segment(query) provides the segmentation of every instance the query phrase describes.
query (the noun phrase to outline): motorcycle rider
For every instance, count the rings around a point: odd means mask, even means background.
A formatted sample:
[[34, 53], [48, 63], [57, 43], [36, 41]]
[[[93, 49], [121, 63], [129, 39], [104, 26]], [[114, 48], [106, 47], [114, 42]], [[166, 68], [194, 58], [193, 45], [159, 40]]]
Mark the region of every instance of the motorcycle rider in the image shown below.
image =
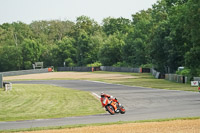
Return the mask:
[[101, 92], [101, 97], [107, 97], [108, 99], [113, 101], [116, 102], [117, 108], [115, 111], [118, 112], [119, 110], [118, 111], [119, 107], [119, 103], [117, 99], [118, 98], [115, 98], [111, 95], [106, 94], [103, 92]]

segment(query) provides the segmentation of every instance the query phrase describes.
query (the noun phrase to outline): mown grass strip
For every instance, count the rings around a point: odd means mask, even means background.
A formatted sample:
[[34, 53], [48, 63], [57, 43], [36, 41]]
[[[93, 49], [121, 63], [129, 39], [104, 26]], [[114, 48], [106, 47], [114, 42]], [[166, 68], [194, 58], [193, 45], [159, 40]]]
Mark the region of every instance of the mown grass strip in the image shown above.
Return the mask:
[[49, 130], [65, 129], [76, 128], [86, 127], [93, 126], [98, 126], [113, 125], [125, 124], [132, 123], [142, 123], [157, 122], [173, 121], [180, 120], [195, 120], [200, 119], [200, 115], [199, 117], [192, 117], [176, 118], [160, 119], [147, 120], [131, 121], [122, 121], [107, 123], [102, 123], [86, 124], [70, 125], [63, 126], [47, 127], [30, 128], [26, 129], [9, 130], [0, 131], [0, 133], [16, 132], [34, 131]]
[[[163, 79], [156, 79], [149, 73], [137, 73], [119, 72], [104, 72], [99, 71], [94, 73], [105, 74], [121, 74], [126, 75], [133, 76], [136, 78], [132, 78], [124, 79], [125, 78], [119, 79], [92, 79], [93, 80], [105, 82], [109, 83], [118, 84], [133, 86], [144, 87], [151, 88], [164, 89], [173, 90], [190, 91], [198, 92], [198, 91], [197, 87], [191, 87], [191, 86], [188, 82], [187, 84], [179, 83], [174, 82]], [[92, 80], [91, 79], [87, 79], [90, 80]]]
[[101, 103], [96, 99], [88, 92], [65, 88], [48, 85], [42, 85], [18, 84], [14, 84], [12, 91], [3, 91], [3, 89], [0, 90], [0, 121], [9, 121], [26, 120], [39, 119], [58, 118], [75, 116], [88, 115], [92, 115], [97, 114], [104, 113], [104, 111], [101, 107]]

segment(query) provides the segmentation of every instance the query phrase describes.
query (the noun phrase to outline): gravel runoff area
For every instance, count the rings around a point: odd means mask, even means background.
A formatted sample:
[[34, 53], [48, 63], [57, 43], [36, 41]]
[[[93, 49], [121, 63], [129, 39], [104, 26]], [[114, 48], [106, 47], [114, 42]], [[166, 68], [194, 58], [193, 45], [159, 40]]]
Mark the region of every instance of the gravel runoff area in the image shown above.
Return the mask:
[[99, 74], [95, 73], [81, 72], [48, 72], [50, 73], [33, 74], [25, 75], [13, 76], [3, 77], [4, 80], [21, 80], [30, 79], [34, 80], [39, 79], [37, 80], [44, 79], [92, 79], [96, 78], [96, 79], [100, 78], [109, 79], [120, 79], [137, 78], [134, 76], [132, 76], [120, 74]]
[[196, 119], [198, 120], [178, 120], [162, 122], [155, 122], [137, 123], [121, 124], [101, 126], [93, 126], [77, 128], [66, 129], [52, 130], [35, 131], [29, 132], [22, 132], [25, 133], [109, 133], [107, 132], [112, 133], [200, 133], [200, 119]]

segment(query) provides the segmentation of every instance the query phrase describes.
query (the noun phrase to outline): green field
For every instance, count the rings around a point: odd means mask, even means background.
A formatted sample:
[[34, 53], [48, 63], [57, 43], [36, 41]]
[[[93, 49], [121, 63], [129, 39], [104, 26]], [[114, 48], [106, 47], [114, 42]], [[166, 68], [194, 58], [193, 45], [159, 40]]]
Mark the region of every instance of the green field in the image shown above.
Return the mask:
[[3, 89], [0, 90], [0, 121], [5, 121], [28, 120], [35, 119], [56, 118], [86, 115], [91, 115], [95, 114], [104, 113], [104, 111], [102, 107], [101, 108], [101, 103], [88, 92], [81, 91], [70, 89], [59, 87], [48, 85], [32, 85], [18, 84], [14, 84], [13, 87], [12, 91], [6, 91], [8, 92], [3, 91]]
[[[145, 87], [152, 88], [163, 89], [174, 90], [189, 91], [193, 91], [197, 92], [198, 90], [198, 88], [196, 87], [191, 87], [191, 86], [188, 82], [187, 84], [179, 83], [174, 82], [163, 79], [157, 79], [153, 77], [150, 73], [137, 73], [119, 72], [104, 72], [98, 71], [94, 73], [105, 74], [112, 74], [116, 73], [117, 74], [130, 75], [135, 77], [136, 78], [120, 79], [92, 79], [93, 80], [95, 80], [109, 83], [118, 84], [133, 86]], [[88, 80], [92, 80], [90, 79], [88, 79]]]

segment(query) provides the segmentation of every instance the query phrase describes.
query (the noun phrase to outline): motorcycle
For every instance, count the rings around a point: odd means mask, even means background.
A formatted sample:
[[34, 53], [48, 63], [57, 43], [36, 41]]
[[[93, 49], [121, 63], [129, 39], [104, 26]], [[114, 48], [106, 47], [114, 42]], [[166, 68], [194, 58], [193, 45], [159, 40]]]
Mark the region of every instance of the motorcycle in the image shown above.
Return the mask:
[[114, 99], [106, 97], [101, 95], [101, 100], [100, 98], [103, 107], [105, 107], [106, 111], [107, 111], [112, 115], [116, 114], [114, 113], [119, 113], [124, 114], [126, 112], [124, 107], [120, 104], [116, 98]]

